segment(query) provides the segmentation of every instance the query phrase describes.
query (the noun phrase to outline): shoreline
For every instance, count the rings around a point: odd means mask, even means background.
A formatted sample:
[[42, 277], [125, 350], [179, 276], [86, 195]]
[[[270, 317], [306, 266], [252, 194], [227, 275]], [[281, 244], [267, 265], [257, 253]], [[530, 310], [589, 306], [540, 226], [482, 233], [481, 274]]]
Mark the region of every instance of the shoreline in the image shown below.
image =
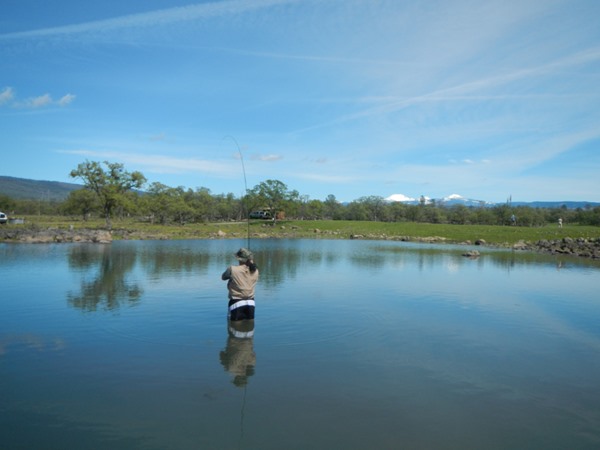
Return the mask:
[[[528, 251], [556, 255], [564, 255], [592, 259], [600, 259], [600, 238], [576, 238], [566, 237], [555, 239], [541, 239], [535, 242], [520, 240], [512, 244], [507, 243], [487, 242], [483, 239], [458, 241], [439, 236], [418, 236], [375, 234], [343, 234], [339, 232], [314, 230], [309, 234], [294, 227], [287, 228], [283, 226], [279, 230], [272, 229], [268, 232], [250, 233], [250, 239], [320, 239], [379, 240], [435, 244], [440, 243], [512, 249], [518, 251]], [[44, 229], [39, 229], [20, 227], [16, 228], [0, 229], [0, 243], [31, 244], [58, 243], [84, 243], [109, 244], [116, 240], [171, 240], [194, 239], [244, 239], [248, 235], [240, 232], [224, 232], [219, 227], [216, 231], [178, 236], [167, 233], [155, 233], [138, 230], [116, 229], [109, 231], [104, 229], [82, 228], [72, 228], [66, 229], [49, 227]], [[479, 256], [477, 251], [466, 252], [465, 256], [474, 257]]]

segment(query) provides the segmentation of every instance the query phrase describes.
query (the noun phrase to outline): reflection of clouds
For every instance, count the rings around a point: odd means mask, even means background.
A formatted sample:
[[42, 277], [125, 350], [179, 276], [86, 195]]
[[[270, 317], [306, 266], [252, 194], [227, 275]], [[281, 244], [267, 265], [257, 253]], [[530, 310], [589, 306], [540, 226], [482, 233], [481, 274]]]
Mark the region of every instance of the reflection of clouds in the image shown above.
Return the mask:
[[9, 347], [17, 345], [23, 345], [28, 348], [40, 351], [59, 351], [65, 348], [66, 344], [63, 339], [59, 338], [46, 339], [38, 335], [30, 333], [24, 334], [15, 334], [3, 336], [0, 340], [0, 356], [6, 354]]
[[453, 260], [451, 259], [446, 262], [446, 270], [451, 273], [455, 273], [459, 272], [460, 266], [456, 260]]
[[234, 376], [233, 384], [239, 387], [244, 387], [248, 382], [248, 378], [254, 374], [254, 368], [256, 364], [256, 355], [253, 348], [254, 324], [254, 320], [246, 320], [242, 321], [228, 321], [228, 337], [226, 347], [220, 354], [220, 361], [224, 368]]

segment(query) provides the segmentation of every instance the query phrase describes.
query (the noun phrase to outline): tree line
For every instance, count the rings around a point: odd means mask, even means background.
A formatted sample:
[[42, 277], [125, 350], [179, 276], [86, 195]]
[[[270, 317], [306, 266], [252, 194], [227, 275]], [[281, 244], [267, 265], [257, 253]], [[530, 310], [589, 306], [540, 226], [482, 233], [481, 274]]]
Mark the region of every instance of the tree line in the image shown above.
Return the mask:
[[342, 205], [333, 194], [323, 200], [311, 199], [295, 190], [290, 190], [286, 184], [278, 180], [268, 179], [248, 190], [245, 195], [238, 197], [233, 194], [212, 194], [209, 188], [201, 187], [194, 190], [181, 187], [171, 187], [155, 181], [142, 190], [148, 182], [141, 172], [127, 172], [122, 164], [107, 162], [94, 162], [86, 161], [70, 172], [71, 177], [83, 180], [84, 189], [72, 191], [65, 201], [15, 200], [0, 194], [0, 209], [24, 215], [43, 214], [48, 215], [80, 216], [85, 220], [94, 216], [102, 216], [106, 221], [107, 228], [111, 228], [113, 218], [135, 217], [139, 220], [160, 224], [179, 224], [246, 220], [251, 211], [262, 210], [270, 211], [274, 221], [285, 218], [304, 220], [350, 220], [392, 222], [411, 222], [490, 225], [541, 226], [551, 223], [558, 223], [559, 218], [565, 223], [600, 226], [600, 207], [575, 209], [559, 208], [535, 208], [527, 206], [514, 206], [509, 203], [492, 206], [473, 207], [457, 204], [448, 206], [443, 204], [421, 202], [417, 205], [398, 202], [389, 202], [379, 196], [366, 196]]

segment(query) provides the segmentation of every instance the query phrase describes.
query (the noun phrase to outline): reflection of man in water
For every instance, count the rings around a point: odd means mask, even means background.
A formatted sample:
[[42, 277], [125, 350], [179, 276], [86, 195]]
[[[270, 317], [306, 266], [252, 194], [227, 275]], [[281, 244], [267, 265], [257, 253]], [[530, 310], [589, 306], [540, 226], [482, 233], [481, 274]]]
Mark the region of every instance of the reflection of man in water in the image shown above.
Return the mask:
[[227, 371], [234, 375], [233, 383], [239, 387], [244, 387], [248, 382], [248, 378], [254, 374], [254, 369], [256, 362], [256, 356], [253, 348], [254, 320], [245, 320], [243, 321], [228, 321], [228, 337], [225, 350], [220, 352], [220, 362]]

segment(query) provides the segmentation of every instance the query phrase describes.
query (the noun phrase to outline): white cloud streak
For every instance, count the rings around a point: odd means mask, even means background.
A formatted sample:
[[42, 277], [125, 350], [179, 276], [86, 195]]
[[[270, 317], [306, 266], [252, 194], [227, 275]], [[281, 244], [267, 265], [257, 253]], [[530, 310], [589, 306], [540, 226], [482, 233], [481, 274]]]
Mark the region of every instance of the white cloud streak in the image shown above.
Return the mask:
[[[581, 52], [540, 66], [521, 69], [491, 77], [479, 79], [416, 96], [396, 98], [390, 97], [381, 99], [376, 105], [358, 112], [340, 117], [332, 121], [319, 124], [296, 131], [297, 133], [367, 117], [390, 114], [418, 104], [447, 102], [457, 100], [462, 101], [469, 100], [478, 101], [482, 99], [478, 92], [519, 81], [528, 78], [540, 77], [548, 74], [575, 67], [600, 61], [600, 47], [595, 47]], [[508, 96], [497, 95], [486, 98], [491, 99], [505, 100]]]
[[260, 9], [300, 1], [298, 0], [229, 0], [229, 1], [205, 3], [159, 10], [78, 24], [2, 34], [0, 36], [0, 40], [6, 40], [30, 38], [43, 38], [55, 36], [88, 33], [104, 32], [130, 28], [140, 28], [165, 25], [187, 21], [194, 21], [206, 19], [213, 17], [242, 14], [247, 11]]
[[[11, 91], [8, 93], [12, 95], [6, 95], [6, 101], [0, 101], [0, 105], [4, 103], [19, 109], [41, 109], [46, 107], [55, 106], [65, 107], [73, 102], [76, 96], [72, 94], [66, 94], [58, 100], [54, 100], [50, 94], [48, 93], [38, 96], [29, 98], [22, 101], [17, 101]], [[0, 100], [2, 97], [0, 94]]]
[[75, 95], [71, 94], [67, 94], [65, 95], [57, 101], [57, 104], [60, 106], [64, 106], [68, 105], [74, 101], [76, 97]]
[[280, 155], [274, 154], [269, 154], [267, 155], [253, 155], [252, 154], [251, 159], [256, 161], [271, 162], [278, 161], [284, 158]]
[[135, 166], [139, 170], [146, 170], [155, 173], [168, 174], [200, 173], [223, 176], [237, 176], [237, 173], [232, 173], [231, 164], [226, 162], [216, 162], [212, 160], [206, 160], [194, 158], [180, 158], [161, 155], [149, 155], [143, 154], [125, 153], [109, 150], [98, 151], [94, 150], [78, 149], [80, 150], [61, 150], [59, 153], [85, 156], [90, 158], [107, 159], [118, 161]]
[[54, 105], [64, 107], [70, 104], [75, 100], [76, 96], [72, 94], [67, 94], [55, 101], [49, 93], [47, 93], [20, 101], [17, 98], [15, 91], [12, 87], [5, 87], [0, 92], [0, 106], [5, 105], [17, 108], [30, 109], [38, 109]]
[[10, 87], [5, 87], [0, 93], [0, 105], [6, 104], [10, 102], [11, 102], [14, 97], [14, 90]]

